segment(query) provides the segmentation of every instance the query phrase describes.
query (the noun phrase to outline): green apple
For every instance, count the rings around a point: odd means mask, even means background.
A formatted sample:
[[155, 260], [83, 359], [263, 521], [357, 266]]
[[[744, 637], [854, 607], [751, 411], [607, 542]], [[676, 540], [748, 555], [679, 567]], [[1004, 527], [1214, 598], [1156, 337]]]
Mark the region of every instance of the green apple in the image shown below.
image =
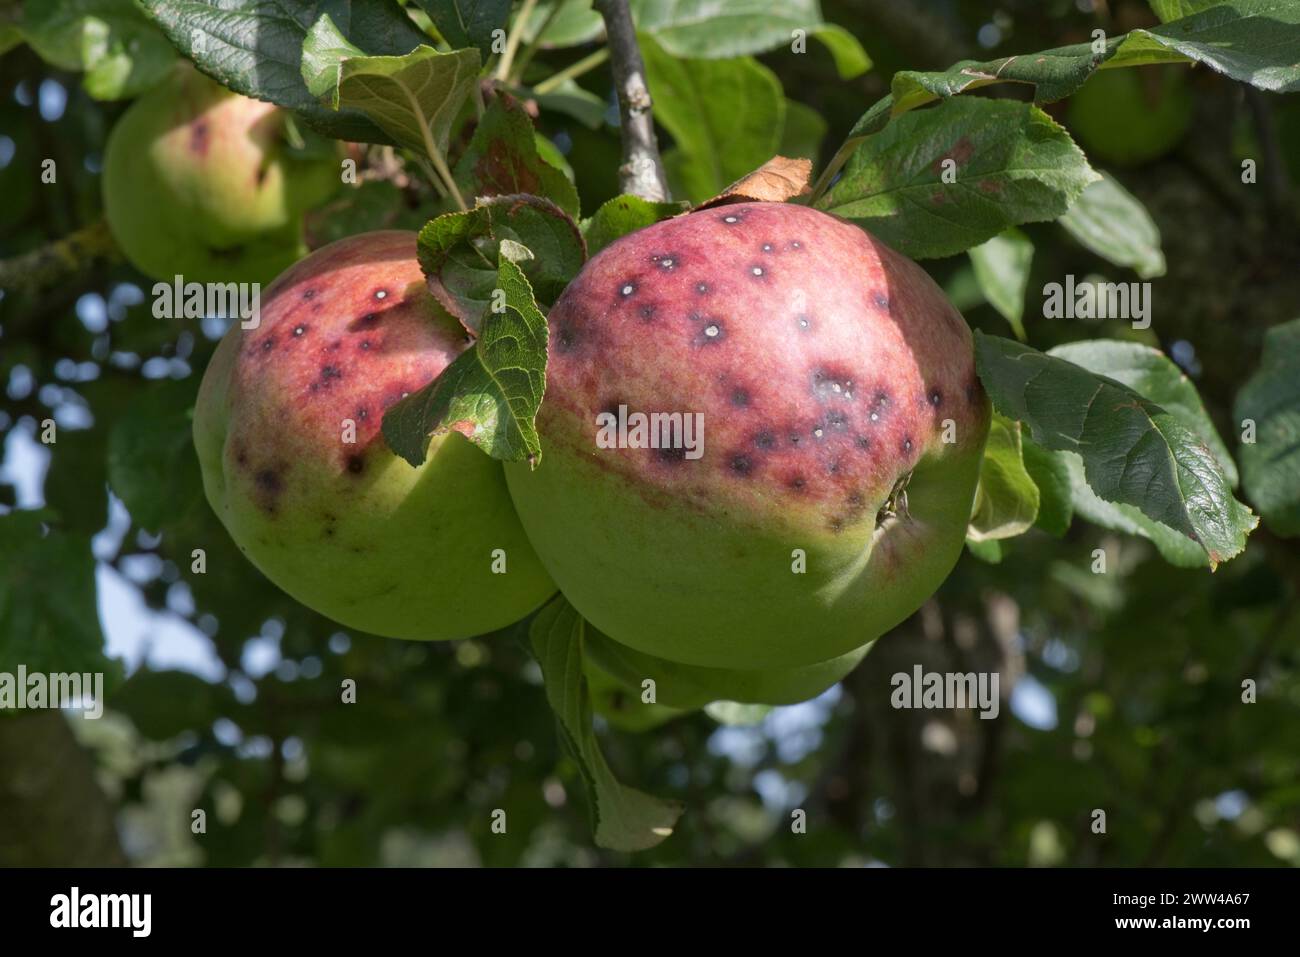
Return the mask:
[[[635, 651], [680, 663], [723, 669], [788, 670], [838, 658], [864, 646], [911, 614], [941, 583], [961, 555], [989, 422], [989, 404], [975, 373], [971, 334], [961, 316], [923, 269], [847, 222], [801, 205], [740, 202], [660, 222], [609, 245], [587, 264], [550, 311], [547, 386], [537, 421], [542, 441], [541, 464], [509, 463], [506, 478], [528, 536], [560, 590], [595, 628]], [[668, 432], [638, 427], [641, 415], [655, 415]]]
[[240, 548], [267, 577], [300, 602], [349, 627], [393, 637], [416, 639], [464, 638], [509, 625], [538, 606], [555, 591], [513, 511], [501, 465], [455, 432], [432, 439], [427, 460], [416, 469], [389, 451], [379, 430], [386, 408], [434, 379], [469, 344], [464, 329], [429, 295], [416, 255], [416, 233], [388, 230], [356, 236], [325, 246], [281, 275], [265, 292], [256, 327], [232, 326], [213, 356], [201, 383], [193, 430], [207, 498]]
[[859, 664], [871, 646], [865, 645], [836, 658], [795, 668], [760, 670], [711, 668], [678, 663], [655, 657], [620, 644], [590, 626], [585, 633], [585, 647], [588, 659], [596, 663], [602, 671], [616, 678], [638, 702], [648, 679], [654, 681], [655, 703], [678, 709], [696, 709], [714, 701], [725, 700], [748, 704], [790, 705], [814, 698], [841, 680]]
[[1193, 118], [1193, 99], [1186, 80], [1186, 67], [1175, 66], [1099, 69], [1069, 100], [1065, 123], [1088, 154], [1101, 162], [1119, 166], [1134, 166], [1160, 158], [1174, 148], [1187, 133]]
[[339, 164], [329, 157], [300, 158], [289, 151], [283, 137], [285, 114], [274, 105], [240, 96], [215, 83], [185, 64], [166, 80], [135, 101], [116, 124], [109, 137], [103, 169], [103, 197], [108, 224], [125, 257], [142, 272], [160, 281], [179, 275], [196, 282], [268, 282], [306, 252], [300, 233], [303, 211], [327, 198], [340, 184]]

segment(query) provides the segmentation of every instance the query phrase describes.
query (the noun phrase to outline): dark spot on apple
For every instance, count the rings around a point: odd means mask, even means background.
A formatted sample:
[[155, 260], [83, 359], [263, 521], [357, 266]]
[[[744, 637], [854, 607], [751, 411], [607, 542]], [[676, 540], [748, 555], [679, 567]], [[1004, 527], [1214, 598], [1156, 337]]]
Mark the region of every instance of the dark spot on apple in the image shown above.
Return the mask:
[[806, 487], [806, 480], [801, 474], [795, 474], [786, 480], [786, 487], [797, 492], [802, 492]]
[[304, 300], [311, 300], [316, 296], [317, 290], [313, 288], [308, 288], [303, 291], [301, 297]]
[[667, 271], [671, 271], [680, 264], [680, 258], [675, 254], [656, 254], [651, 256], [651, 260], [662, 270]]
[[732, 473], [743, 477], [747, 477], [752, 473], [754, 466], [752, 457], [747, 454], [741, 453], [732, 456], [729, 462], [729, 468]]
[[371, 340], [367, 339], [366, 340], [362, 340], [359, 347], [363, 350], [369, 350], [372, 345]]
[[721, 322], [712, 318], [703, 320], [705, 324], [698, 334], [694, 337], [693, 342], [695, 346], [700, 347], [718, 344], [726, 338], [726, 332]]
[[884, 293], [877, 291], [873, 297], [875, 304], [882, 309], [888, 309], [890, 304], [889, 298]]
[[756, 263], [749, 266], [746, 272], [752, 280], [765, 281], [769, 271], [761, 264]]
[[573, 351], [576, 347], [578, 336], [575, 328], [572, 323], [567, 320], [562, 320], [558, 325], [556, 331], [556, 347], [562, 353], [568, 353]]
[[736, 225], [742, 222], [744, 218], [740, 215], [735, 213], [727, 213], [719, 217], [719, 220], [726, 225]]
[[811, 317], [807, 314], [803, 314], [801, 313], [795, 317], [798, 328], [802, 331], [807, 331], [811, 329], [812, 325]]
[[657, 310], [657, 306], [652, 304], [644, 304], [639, 307], [638, 313], [640, 317], [643, 321], [648, 323], [653, 321]]
[[695, 284], [695, 291], [699, 294], [706, 294], [711, 290], [707, 282], [702, 281]]
[[375, 290], [373, 293], [373, 299], [381, 301], [386, 299], [389, 294], [387, 290], [381, 288]]
[[870, 448], [870, 440], [867, 436], [859, 434], [855, 437], [854, 444], [858, 449], [865, 450]]
[[210, 133], [206, 119], [198, 119], [191, 126], [189, 144], [190, 151], [199, 156], [203, 156], [207, 153], [210, 142]]
[[908, 454], [912, 451], [913, 445], [913, 440], [909, 437], [905, 437], [901, 445], [901, 450], [904, 454]]
[[274, 347], [274, 335], [268, 335], [261, 341], [261, 349], [263, 353], [271, 351]]
[[685, 447], [662, 447], [654, 450], [655, 457], [660, 463], [670, 466], [677, 465], [685, 461], [686, 451]]
[[368, 409], [363, 406], [357, 409], [356, 415], [359, 420], [366, 420], [368, 417]]
[[775, 447], [776, 443], [775, 433], [765, 430], [756, 434], [753, 441], [758, 448], [765, 450], [769, 450]]
[[633, 280], [628, 280], [619, 285], [619, 293], [620, 297], [625, 299], [633, 295], [637, 289], [637, 285]]
[[308, 326], [304, 324], [298, 324], [293, 330], [293, 335], [296, 337], [301, 337], [306, 333]]
[[941, 406], [943, 398], [941, 392], [937, 389], [930, 391], [928, 398], [929, 403], [932, 407], [937, 408]]
[[364, 471], [365, 465], [364, 456], [360, 454], [352, 454], [347, 457], [345, 465], [349, 474], [358, 475]]
[[749, 392], [746, 389], [737, 387], [732, 391], [730, 399], [733, 406], [742, 408], [748, 406], [751, 400]]

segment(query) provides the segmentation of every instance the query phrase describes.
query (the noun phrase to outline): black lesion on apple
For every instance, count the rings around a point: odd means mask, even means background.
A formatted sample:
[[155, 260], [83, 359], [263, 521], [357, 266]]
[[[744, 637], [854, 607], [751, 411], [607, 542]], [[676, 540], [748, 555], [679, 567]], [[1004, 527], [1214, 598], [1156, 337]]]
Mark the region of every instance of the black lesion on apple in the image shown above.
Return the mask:
[[728, 469], [732, 474], [742, 478], [747, 478], [753, 473], [755, 466], [754, 459], [748, 453], [735, 453], [728, 459]]
[[667, 253], [665, 254], [655, 254], [650, 257], [652, 262], [660, 269], [666, 272], [670, 272], [681, 264], [681, 259], [679, 255], [675, 253]]
[[720, 320], [714, 318], [693, 316], [702, 324], [698, 333], [692, 338], [692, 344], [697, 347], [702, 347], [716, 345], [726, 339], [726, 329]]
[[805, 477], [801, 474], [795, 474], [788, 477], [785, 482], [786, 488], [794, 492], [801, 493], [806, 490], [807, 483]]
[[342, 371], [338, 366], [331, 364], [321, 366], [319, 378], [311, 383], [308, 390], [315, 392], [332, 387], [335, 382], [343, 377]]
[[710, 292], [710, 287], [708, 283], [704, 281], [700, 281], [695, 284], [694, 290], [697, 294], [704, 295]]
[[557, 325], [555, 335], [555, 343], [557, 351], [563, 354], [571, 353], [577, 349], [580, 339], [579, 333], [576, 326], [567, 319], [563, 319]]
[[817, 400], [824, 403], [836, 399], [852, 400], [854, 383], [853, 375], [846, 369], [823, 365], [814, 369], [811, 376], [811, 392]]
[[940, 408], [943, 401], [943, 397], [941, 391], [937, 389], [930, 390], [928, 397], [928, 401], [931, 406], [936, 409]]
[[317, 290], [314, 288], [307, 288], [302, 292], [301, 297], [304, 300], [312, 300], [317, 294]]
[[363, 473], [365, 469], [365, 456], [359, 453], [354, 453], [347, 456], [345, 462], [345, 467], [347, 472], [352, 475], [359, 475]]
[[874, 394], [869, 418], [872, 423], [877, 423], [883, 420], [888, 413], [891, 400], [889, 394], [884, 389], [878, 389]]
[[657, 311], [657, 305], [648, 303], [641, 305], [638, 309], [638, 314], [642, 321], [648, 323], [653, 322]]
[[301, 337], [306, 334], [309, 328], [308, 324], [300, 323], [293, 328], [293, 337]]
[[771, 450], [776, 447], [776, 436], [771, 430], [764, 430], [757, 433], [753, 439], [753, 444], [758, 448], [765, 451]]
[[685, 462], [686, 450], [684, 447], [663, 447], [652, 450], [656, 460], [666, 466], [676, 466]]
[[257, 503], [262, 510], [268, 514], [275, 514], [278, 508], [278, 500], [284, 490], [284, 481], [281, 472], [278, 468], [262, 468], [255, 472], [253, 478]]
[[349, 324], [348, 328], [349, 332], [358, 333], [373, 329], [380, 323], [381, 317], [379, 313], [375, 312], [370, 312], [363, 315]]
[[749, 393], [745, 388], [737, 387], [732, 390], [730, 397], [730, 401], [733, 406], [739, 408], [744, 408], [750, 406], [751, 398]]
[[887, 311], [890, 306], [890, 301], [887, 295], [878, 291], [873, 294], [873, 300], [876, 306]]

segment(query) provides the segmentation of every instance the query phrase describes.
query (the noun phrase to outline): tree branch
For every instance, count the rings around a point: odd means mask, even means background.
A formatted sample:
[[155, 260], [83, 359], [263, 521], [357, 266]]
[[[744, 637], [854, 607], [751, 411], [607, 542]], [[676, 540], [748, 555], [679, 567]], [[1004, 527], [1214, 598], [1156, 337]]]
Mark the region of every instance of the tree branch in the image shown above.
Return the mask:
[[32, 251], [0, 262], [0, 289], [8, 295], [16, 293], [37, 293], [64, 283], [70, 277], [86, 270], [98, 262], [119, 259], [120, 255], [106, 222], [100, 221]]
[[619, 106], [622, 148], [622, 164], [619, 171], [622, 191], [653, 202], [662, 202], [671, 199], [659, 151], [652, 118], [652, 101], [644, 79], [645, 70], [627, 0], [596, 0], [594, 5], [604, 19]]

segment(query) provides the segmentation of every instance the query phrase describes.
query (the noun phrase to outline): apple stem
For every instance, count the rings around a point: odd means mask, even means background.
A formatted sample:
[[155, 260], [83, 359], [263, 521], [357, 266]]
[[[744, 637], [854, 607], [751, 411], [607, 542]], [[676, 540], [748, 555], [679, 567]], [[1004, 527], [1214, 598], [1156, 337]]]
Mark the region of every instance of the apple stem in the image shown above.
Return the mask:
[[622, 146], [622, 163], [619, 170], [621, 186], [624, 192], [652, 202], [665, 202], [671, 199], [653, 125], [652, 100], [645, 81], [645, 66], [637, 43], [635, 29], [627, 0], [596, 0], [594, 6], [600, 13], [605, 23], [612, 71], [618, 96]]

